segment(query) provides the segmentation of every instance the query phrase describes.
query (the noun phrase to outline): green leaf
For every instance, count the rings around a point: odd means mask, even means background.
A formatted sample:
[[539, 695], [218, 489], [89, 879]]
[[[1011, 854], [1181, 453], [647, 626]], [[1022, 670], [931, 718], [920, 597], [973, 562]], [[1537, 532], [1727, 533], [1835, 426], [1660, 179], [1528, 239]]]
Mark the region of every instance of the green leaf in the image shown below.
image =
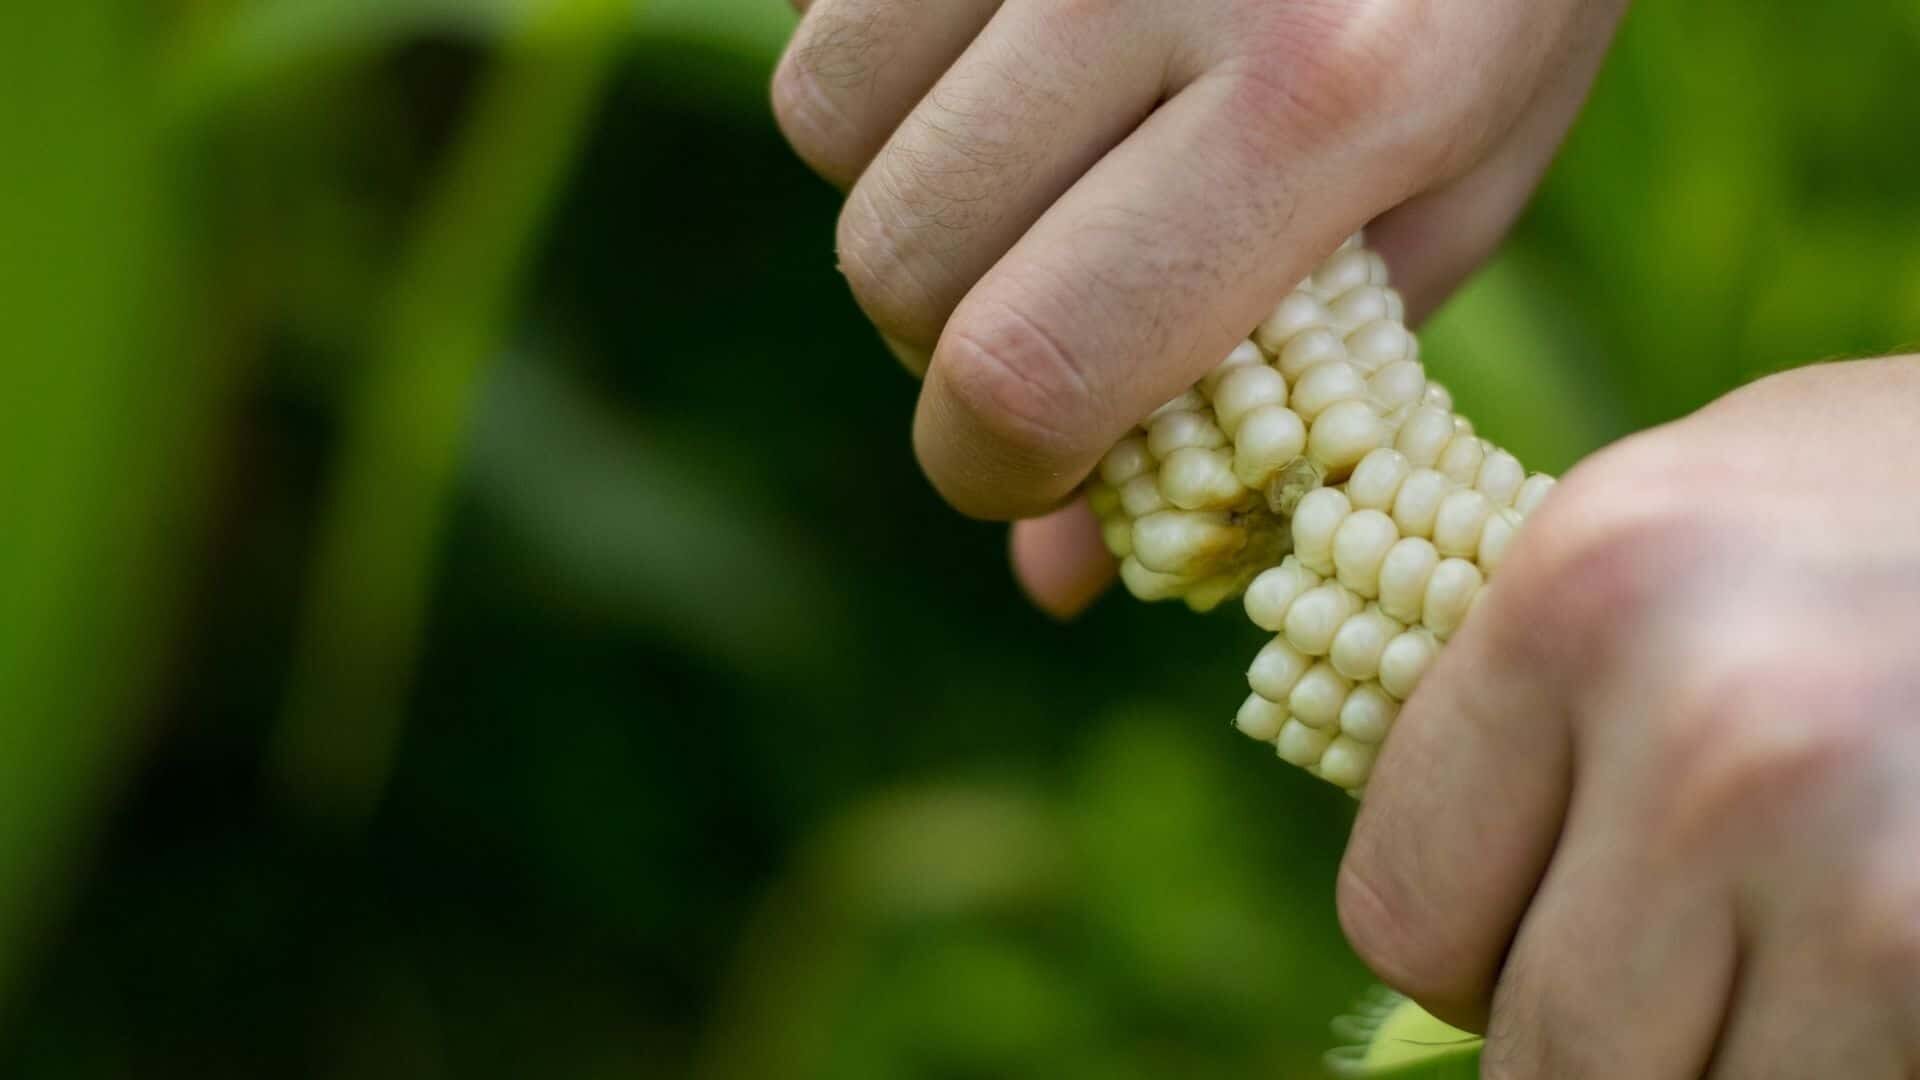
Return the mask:
[[1444, 1023], [1407, 998], [1383, 987], [1375, 987], [1354, 1006], [1354, 1011], [1333, 1021], [1334, 1035], [1352, 1042], [1329, 1052], [1324, 1061], [1330, 1075], [1341, 1080], [1472, 1080], [1477, 1077], [1483, 1039]]

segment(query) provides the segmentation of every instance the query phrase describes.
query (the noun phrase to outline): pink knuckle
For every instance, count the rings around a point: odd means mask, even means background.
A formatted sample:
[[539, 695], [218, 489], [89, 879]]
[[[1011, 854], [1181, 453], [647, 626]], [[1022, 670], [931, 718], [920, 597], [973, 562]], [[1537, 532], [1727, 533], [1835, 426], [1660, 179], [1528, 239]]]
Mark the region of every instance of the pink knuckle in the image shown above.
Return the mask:
[[838, 265], [863, 313], [879, 329], [895, 339], [918, 345], [930, 345], [941, 335], [942, 313], [920, 284], [912, 264], [901, 245], [897, 229], [876, 202], [874, 193], [862, 182], [848, 199], [840, 218], [837, 236]]
[[1336, 905], [1339, 922], [1350, 946], [1363, 963], [1384, 984], [1416, 1000], [1435, 1000], [1453, 992], [1459, 967], [1432, 945], [1419, 904], [1408, 902], [1402, 889], [1350, 854], [1339, 870], [1336, 887]]
[[1784, 645], [1778, 649], [1752, 652], [1732, 659], [1717, 658], [1704, 648], [1689, 660], [1696, 671], [1682, 680], [1661, 714], [1648, 718], [1655, 757], [1668, 802], [1663, 814], [1663, 843], [1682, 854], [1715, 849], [1730, 835], [1763, 839], [1788, 826], [1797, 814], [1843, 784], [1873, 750], [1871, 728], [1837, 689], [1846, 686], [1850, 676], [1808, 667], [1806, 659]]
[[1073, 460], [1087, 451], [1086, 437], [1077, 433], [1088, 413], [1088, 387], [1057, 332], [1009, 306], [957, 314], [940, 343], [935, 363], [957, 406], [964, 410], [971, 425], [1012, 458], [1044, 469]]

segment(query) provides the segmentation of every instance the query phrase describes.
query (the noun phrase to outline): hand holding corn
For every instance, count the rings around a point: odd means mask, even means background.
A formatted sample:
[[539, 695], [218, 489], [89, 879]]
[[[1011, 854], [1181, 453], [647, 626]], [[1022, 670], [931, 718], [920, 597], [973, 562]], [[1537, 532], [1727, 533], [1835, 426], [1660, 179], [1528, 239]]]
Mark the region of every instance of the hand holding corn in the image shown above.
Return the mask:
[[1235, 724], [1288, 760], [1365, 797], [1338, 887], [1341, 918], [1355, 947], [1381, 976], [1449, 1020], [1488, 1031], [1487, 1075], [1519, 1077], [1910, 1076], [1920, 1059], [1920, 402], [1920, 362], [1842, 364], [1772, 378], [1686, 420], [1604, 451], [1557, 488], [1478, 435], [1426, 373], [1405, 320], [1429, 308], [1498, 241], [1579, 105], [1621, 4], [1562, 0], [1446, 6], [1411, 0], [1222, 0], [1189, 4], [1023, 0], [813, 0], [774, 84], [780, 122], [807, 161], [850, 191], [838, 249], [857, 298], [899, 357], [926, 376], [914, 437], [927, 474], [956, 507], [981, 517], [1022, 518], [1085, 497], [1016, 530], [1015, 560], [1037, 601], [1067, 614], [1119, 576], [1136, 595], [1208, 608], [1232, 601], [1273, 638], [1253, 661]]

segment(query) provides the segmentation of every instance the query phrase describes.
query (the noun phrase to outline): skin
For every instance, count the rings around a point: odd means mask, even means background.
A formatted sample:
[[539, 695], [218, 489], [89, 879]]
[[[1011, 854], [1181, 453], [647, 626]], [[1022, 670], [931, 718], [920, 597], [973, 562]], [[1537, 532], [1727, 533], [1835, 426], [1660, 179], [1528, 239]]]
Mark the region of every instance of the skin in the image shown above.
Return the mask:
[[[1912, 1077], [1920, 1071], [1920, 696], [1920, 359], [1825, 365], [1764, 379], [1685, 419], [1606, 449], [1571, 473], [1527, 524], [1492, 591], [1407, 704], [1371, 781], [1338, 883], [1342, 926], [1371, 968], [1446, 1019], [1488, 1033], [1488, 1077]], [[837, 252], [856, 299], [897, 357], [923, 376], [914, 447], [932, 483], [963, 513], [1013, 521], [1014, 568], [1037, 605], [1065, 618], [1093, 602], [1113, 576], [1089, 513], [1073, 494], [1103, 451], [1135, 421], [1208, 370], [1286, 289], [1363, 224], [1417, 317], [1498, 246], [1581, 104], [1621, 9], [1611, 0], [1192, 0], [812, 0], [773, 81], [775, 112], [800, 156], [847, 192]]]

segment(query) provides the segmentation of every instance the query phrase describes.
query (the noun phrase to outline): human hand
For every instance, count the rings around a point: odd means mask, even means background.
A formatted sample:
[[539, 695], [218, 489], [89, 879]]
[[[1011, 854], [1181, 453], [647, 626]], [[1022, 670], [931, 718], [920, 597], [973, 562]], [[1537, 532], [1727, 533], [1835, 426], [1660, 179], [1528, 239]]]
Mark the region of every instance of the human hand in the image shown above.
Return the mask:
[[[915, 424], [916, 453], [933, 484], [962, 512], [1009, 520], [1056, 511], [1116, 437], [1212, 367], [1311, 268], [1363, 224], [1417, 318], [1492, 251], [1533, 188], [1583, 99], [1625, 0], [1494, 0], [1466, 5], [1410, 0], [812, 0], [773, 82], [779, 123], [804, 159], [850, 192], [838, 227], [839, 258], [858, 302], [899, 356], [926, 375]], [[1016, 563], [1035, 600], [1060, 614], [1079, 609], [1104, 587], [1112, 568], [1083, 506], [1030, 522], [1015, 538]]]
[[1814, 366], [1762, 380], [1686, 419], [1618, 444], [1573, 470], [1521, 531], [1492, 590], [1409, 699], [1374, 770], [1339, 880], [1340, 918], [1356, 950], [1381, 977], [1454, 1023], [1488, 1031], [1484, 1076], [1536, 1078], [1831, 1077], [1902, 1080], [1920, 1073], [1920, 358]]

